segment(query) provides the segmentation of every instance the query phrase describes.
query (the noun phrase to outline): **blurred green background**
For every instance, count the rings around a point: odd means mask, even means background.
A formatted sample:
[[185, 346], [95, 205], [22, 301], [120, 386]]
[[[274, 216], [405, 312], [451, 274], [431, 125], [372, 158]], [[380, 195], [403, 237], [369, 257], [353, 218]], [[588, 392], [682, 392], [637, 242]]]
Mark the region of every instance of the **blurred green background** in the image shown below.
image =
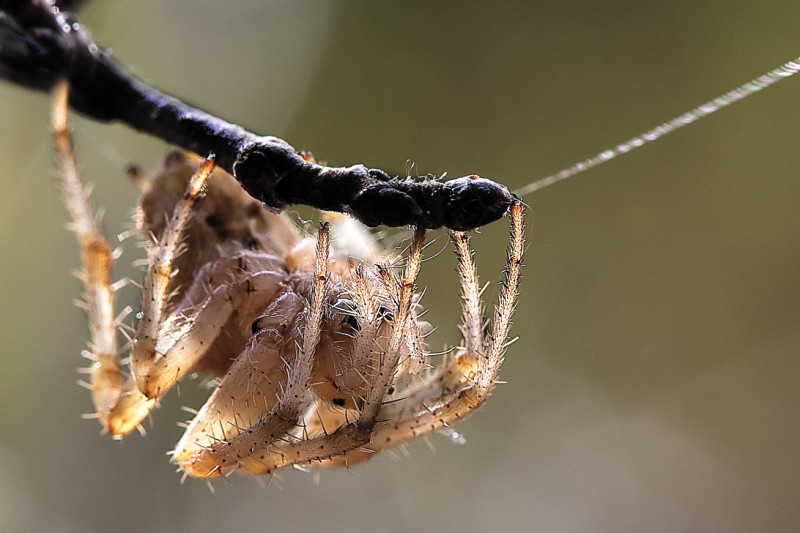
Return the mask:
[[[3, 251], [0, 298], [0, 532], [317, 531], [545, 531], [549, 532], [796, 531], [800, 520], [800, 275], [800, 185], [796, 162], [800, 112], [799, 80], [790, 80], [678, 133], [584, 175], [528, 197], [530, 246], [514, 331], [521, 339], [510, 348], [500, 376], [506, 381], [478, 414], [456, 428], [468, 439], [462, 447], [440, 435], [410, 445], [410, 457], [385, 455], [347, 471], [322, 471], [319, 487], [310, 474], [288, 469], [267, 489], [236, 475], [211, 495], [202, 481], [180, 482], [165, 454], [180, 437], [181, 404], [199, 405], [202, 393], [190, 382], [164, 400], [145, 439], [135, 435], [120, 444], [100, 435], [97, 423], [78, 416], [91, 410], [89, 395], [75, 384], [87, 333], [83, 312], [72, 305], [81, 288], [70, 272], [78, 266], [78, 253], [55, 184], [46, 97], [0, 83], [0, 246]], [[485, 174], [516, 188], [650, 128], [799, 54], [800, 3], [783, 1], [559, 2], [239, 2], [131, 0], [87, 3], [81, 18], [122, 63], [161, 88], [257, 132], [279, 135], [333, 165], [364, 163], [405, 173]], [[123, 173], [129, 161], [153, 166], [167, 147], [120, 125], [96, 124], [73, 118], [79, 156], [111, 237], [127, 229], [137, 193]], [[431, 251], [446, 250], [422, 269], [434, 350], [458, 341], [458, 298], [453, 256], [441, 231]], [[502, 266], [507, 227], [503, 221], [485, 228], [473, 240], [483, 280], [495, 280]], [[118, 276], [138, 275], [129, 265], [135, 249], [120, 260]]]

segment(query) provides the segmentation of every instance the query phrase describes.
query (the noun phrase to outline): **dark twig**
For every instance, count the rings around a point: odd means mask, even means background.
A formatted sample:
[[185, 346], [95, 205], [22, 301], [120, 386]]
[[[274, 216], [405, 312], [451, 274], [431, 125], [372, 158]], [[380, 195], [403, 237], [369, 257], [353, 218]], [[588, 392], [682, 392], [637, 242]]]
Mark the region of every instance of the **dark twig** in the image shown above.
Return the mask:
[[149, 86], [131, 75], [95, 45], [86, 29], [69, 13], [62, 11], [55, 0], [0, 0], [0, 77], [34, 89], [49, 90], [59, 79], [68, 78], [71, 88], [70, 105], [83, 114], [101, 121], [118, 120], [181, 147], [203, 155], [214, 153], [219, 166], [232, 173], [247, 191], [273, 209], [279, 210], [290, 204], [304, 204], [325, 210], [349, 213], [369, 226], [398, 226], [411, 225], [433, 228], [444, 226], [456, 230], [474, 229], [500, 218], [511, 204], [512, 197], [507, 188], [490, 180], [472, 176], [447, 181], [396, 179], [379, 169], [369, 169], [362, 165], [340, 168], [327, 167], [308, 161], [288, 143], [276, 137], [259, 136], [188, 105]]

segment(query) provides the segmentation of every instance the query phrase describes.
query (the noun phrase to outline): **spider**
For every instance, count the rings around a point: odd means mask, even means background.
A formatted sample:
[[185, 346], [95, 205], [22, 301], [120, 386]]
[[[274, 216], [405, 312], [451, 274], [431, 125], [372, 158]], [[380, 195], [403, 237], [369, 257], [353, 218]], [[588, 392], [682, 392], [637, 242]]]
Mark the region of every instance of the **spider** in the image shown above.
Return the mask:
[[[313, 238], [303, 238], [287, 216], [270, 212], [246, 193], [230, 175], [214, 167], [213, 160], [179, 152], [170, 153], [151, 177], [133, 173], [141, 194], [136, 218], [138, 228], [147, 240], [147, 261], [138, 323], [129, 344], [129, 371], [116, 341], [121, 319], [116, 317], [110, 272], [115, 255], [101, 231], [77, 168], [67, 122], [67, 87], [65, 82], [57, 90], [52, 116], [63, 192], [81, 248], [82, 274], [90, 331], [90, 387], [97, 416], [106, 432], [119, 439], [138, 427], [163, 396], [189, 374], [207, 374], [217, 378], [217, 385], [172, 452], [172, 459], [187, 476], [210, 478], [235, 472], [267, 476], [288, 465], [347, 466], [368, 459], [377, 452], [453, 424], [479, 407], [491, 393], [503, 358], [518, 291], [524, 245], [522, 204], [517, 200], [510, 209], [511, 233], [505, 273], [491, 327], [484, 320], [478, 280], [467, 233], [452, 232], [462, 289], [462, 343], [449, 359], [434, 367], [428, 364], [424, 337], [430, 326], [421, 320], [415, 280], [421, 264], [425, 233], [416, 229], [402, 271], [386, 262], [373, 260], [384, 253], [365, 230], [344, 215], [332, 215]], [[331, 249], [330, 229], [369, 243], [355, 256]]]

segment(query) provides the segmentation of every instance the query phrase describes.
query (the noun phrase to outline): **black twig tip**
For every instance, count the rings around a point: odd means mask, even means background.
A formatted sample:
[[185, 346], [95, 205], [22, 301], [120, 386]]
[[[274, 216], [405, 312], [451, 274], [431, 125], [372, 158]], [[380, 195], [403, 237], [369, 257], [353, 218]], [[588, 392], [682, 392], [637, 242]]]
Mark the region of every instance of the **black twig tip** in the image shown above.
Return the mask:
[[469, 176], [444, 182], [433, 179], [418, 181], [406, 178], [394, 178], [382, 170], [358, 165], [342, 168], [331, 168], [308, 161], [300, 152], [279, 138], [259, 136], [186, 104], [138, 80], [99, 50], [86, 29], [71, 15], [54, 7], [51, 0], [0, 0], [0, 77], [33, 89], [48, 90], [60, 79], [68, 79], [71, 85], [70, 106], [99, 121], [117, 120], [183, 148], [204, 155], [214, 152], [219, 167], [231, 173], [249, 193], [273, 210], [280, 210], [291, 204], [305, 204], [319, 209], [348, 213], [369, 226], [416, 226], [431, 229], [442, 227], [464, 231], [498, 220], [509, 208], [513, 197], [506, 187], [484, 178]]

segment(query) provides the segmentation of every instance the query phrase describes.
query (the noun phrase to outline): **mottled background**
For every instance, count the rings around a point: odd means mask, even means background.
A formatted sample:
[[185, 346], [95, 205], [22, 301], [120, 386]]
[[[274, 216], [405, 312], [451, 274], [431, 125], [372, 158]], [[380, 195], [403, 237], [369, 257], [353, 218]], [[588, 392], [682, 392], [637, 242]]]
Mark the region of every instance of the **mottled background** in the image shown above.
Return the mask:
[[[501, 376], [505, 381], [482, 411], [458, 428], [468, 440], [462, 447], [439, 435], [410, 446], [410, 457], [382, 456], [348, 471], [323, 471], [319, 486], [304, 472], [288, 470], [267, 489], [236, 475], [211, 495], [203, 482], [180, 482], [164, 454], [178, 438], [179, 405], [200, 403], [200, 392], [190, 383], [164, 401], [145, 439], [135, 435], [120, 444], [100, 435], [97, 423], [78, 416], [91, 410], [89, 395], [75, 384], [87, 333], [83, 313], [70, 303], [81, 290], [71, 273], [79, 261], [55, 184], [46, 97], [0, 83], [0, 245], [3, 255], [0, 282], [0, 530], [9, 532], [332, 531], [795, 531], [800, 520], [800, 353], [800, 186], [797, 165], [799, 79], [788, 81], [638, 152], [530, 197], [530, 246], [514, 332], [521, 339], [510, 348]], [[438, 2], [237, 2], [132, 0], [88, 3], [81, 16], [97, 39], [138, 75], [187, 100], [259, 132], [279, 135], [334, 165], [363, 162], [399, 172], [481, 174], [517, 187], [582, 159], [724, 92], [798, 54], [800, 3], [787, 1], [555, 2], [504, 3]], [[119, 125], [102, 125], [74, 118], [75, 135], [86, 178], [96, 183], [96, 202], [106, 208], [105, 227], [111, 236], [128, 228], [136, 192], [123, 173], [127, 162], [153, 165], [167, 146]], [[458, 301], [453, 256], [445, 251], [423, 268], [435, 350], [457, 339]], [[502, 265], [506, 228], [503, 222], [484, 228], [474, 241], [484, 281], [495, 279]], [[135, 273], [123, 259], [118, 275]], [[446, 248], [440, 232], [431, 251]]]

